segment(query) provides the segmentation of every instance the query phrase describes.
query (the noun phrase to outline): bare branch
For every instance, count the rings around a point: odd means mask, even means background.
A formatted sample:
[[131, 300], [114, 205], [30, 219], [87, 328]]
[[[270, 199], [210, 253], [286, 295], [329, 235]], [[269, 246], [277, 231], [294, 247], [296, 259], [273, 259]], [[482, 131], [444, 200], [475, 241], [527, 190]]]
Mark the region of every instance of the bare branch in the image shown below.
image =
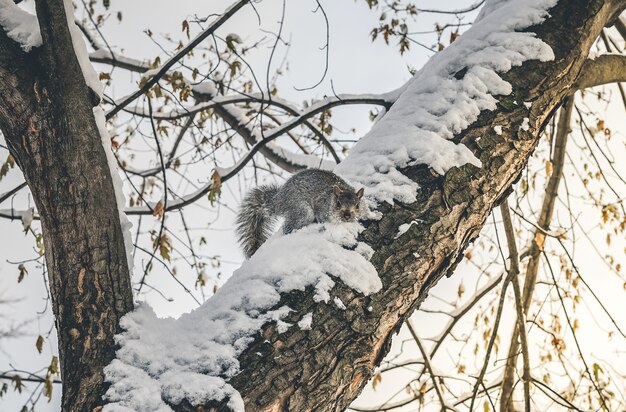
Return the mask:
[[426, 13], [441, 14], [451, 14], [455, 15], [467, 13], [476, 10], [484, 4], [486, 0], [481, 0], [467, 7], [462, 9], [452, 10], [426, 9], [417, 9], [418, 12]]
[[409, 318], [405, 322], [422, 355], [425, 366], [428, 371], [432, 381], [441, 405], [441, 410], [445, 411], [449, 409], [454, 409], [447, 405], [444, 398], [443, 393], [437, 380], [437, 376], [434, 371], [431, 365], [431, 361], [429, 356], [422, 344], [413, 327]]
[[27, 186], [27, 182], [24, 182], [12, 189], [0, 195], [0, 203], [4, 202], [4, 201], [12, 196], [18, 192], [23, 188]]
[[109, 119], [133, 101], [150, 89], [154, 85], [168, 72], [170, 68], [186, 55], [205, 39], [210, 36], [227, 21], [239, 10], [251, 0], [239, 0], [224, 11], [224, 13], [207, 28], [197, 36], [186, 46], [181, 49], [161, 66], [154, 70], [154, 74], [150, 73], [150, 78], [136, 91], [116, 105], [111, 111], [106, 114], [107, 121]]
[[526, 320], [523, 308], [522, 299], [518, 277], [520, 272], [519, 265], [519, 257], [515, 239], [515, 235], [509, 208], [508, 200], [505, 200], [500, 207], [508, 245], [510, 266], [509, 273], [513, 286], [515, 299], [515, 306], [517, 314], [517, 331], [518, 331], [522, 348], [523, 360], [523, 373], [522, 378], [524, 389], [525, 412], [530, 412], [530, 379], [529, 352], [525, 324]]

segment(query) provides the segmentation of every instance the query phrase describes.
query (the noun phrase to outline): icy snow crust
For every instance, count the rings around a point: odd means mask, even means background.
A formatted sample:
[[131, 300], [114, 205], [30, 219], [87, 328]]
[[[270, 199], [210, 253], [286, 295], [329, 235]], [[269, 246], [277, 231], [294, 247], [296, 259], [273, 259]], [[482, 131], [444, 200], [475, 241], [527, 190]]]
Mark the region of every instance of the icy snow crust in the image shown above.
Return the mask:
[[[547, 10], [556, 4], [557, 0], [497, 0], [486, 3], [474, 25], [450, 46], [436, 55], [411, 79], [394, 105], [353, 148], [347, 157], [334, 171], [355, 184], [364, 186], [369, 205], [373, 210], [378, 202], [392, 203], [396, 200], [409, 203], [416, 200], [417, 185], [398, 170], [416, 164], [426, 164], [442, 175], [451, 168], [469, 163], [481, 167], [480, 161], [464, 145], [453, 143], [450, 139], [475, 121], [482, 110], [495, 110], [497, 101], [494, 95], [509, 95], [512, 86], [498, 75], [528, 60], [548, 61], [554, 58], [551, 48], [532, 33], [522, 33], [518, 31], [541, 22], [548, 16]], [[453, 75], [467, 69], [460, 80]]]
[[[136, 310], [123, 318], [121, 325], [126, 331], [116, 337], [121, 348], [117, 353], [117, 358], [105, 370], [107, 381], [113, 383], [106, 396], [111, 402], [104, 411], [132, 410], [142, 412], [172, 410], [166, 403], [177, 404], [184, 398], [197, 405], [211, 400], [230, 399], [232, 410], [243, 411], [243, 403], [240, 396], [226, 381], [241, 370], [237, 357], [257, 335], [262, 325], [277, 320], [278, 331], [284, 331], [293, 325], [281, 321], [291, 310], [284, 306], [272, 311], [266, 311], [279, 304], [281, 294], [310, 287], [316, 291], [315, 300], [329, 302], [335, 276], [347, 285], [364, 294], [374, 293], [382, 287], [374, 267], [366, 258], [345, 248], [354, 248], [357, 244], [357, 236], [362, 227], [355, 223], [328, 225], [311, 225], [289, 235], [275, 234], [245, 263], [214, 296], [198, 309], [177, 319], [158, 319], [148, 305], [140, 304]], [[312, 319], [306, 317], [298, 324], [304, 331], [308, 328]]]
[[[306, 330], [313, 318], [306, 315], [294, 326], [283, 321], [291, 309], [278, 306], [281, 294], [307, 288], [315, 290], [315, 299], [342, 308], [346, 308], [339, 298], [331, 296], [335, 279], [364, 294], [374, 293], [382, 287], [375, 269], [369, 261], [374, 250], [356, 240], [361, 226], [356, 223], [341, 224], [311, 225], [289, 235], [274, 235], [245, 263], [214, 296], [198, 309], [177, 319], [158, 319], [147, 305], [142, 304], [122, 320], [123, 333], [116, 337], [120, 347], [116, 359], [105, 370], [107, 381], [111, 383], [106, 411], [170, 411], [168, 404], [176, 404], [186, 398], [194, 404], [228, 399], [233, 410], [244, 411], [243, 399], [227, 381], [241, 371], [237, 357], [255, 338], [264, 324], [275, 320], [279, 332], [298, 326]], [[508, 95], [512, 87], [498, 75], [530, 59], [548, 60], [553, 58], [552, 49], [532, 34], [517, 32], [542, 21], [557, 0], [489, 0], [474, 26], [452, 45], [432, 58], [424, 68], [407, 84], [391, 109], [353, 149], [348, 158], [334, 170], [357, 186], [365, 186], [368, 204], [373, 211], [378, 201], [414, 201], [418, 187], [398, 170], [420, 162], [443, 174], [452, 167], [470, 163], [480, 166], [478, 159], [464, 146], [453, 143], [450, 139], [476, 120], [481, 110], [495, 110], [497, 101], [494, 95]], [[458, 80], [452, 76], [462, 70], [467, 72]]]
[[0, 24], [7, 34], [9, 38], [19, 43], [24, 51], [28, 52], [34, 47], [42, 46], [42, 39], [37, 18], [36, 16], [24, 10], [15, 4], [13, 0], [0, 0]]

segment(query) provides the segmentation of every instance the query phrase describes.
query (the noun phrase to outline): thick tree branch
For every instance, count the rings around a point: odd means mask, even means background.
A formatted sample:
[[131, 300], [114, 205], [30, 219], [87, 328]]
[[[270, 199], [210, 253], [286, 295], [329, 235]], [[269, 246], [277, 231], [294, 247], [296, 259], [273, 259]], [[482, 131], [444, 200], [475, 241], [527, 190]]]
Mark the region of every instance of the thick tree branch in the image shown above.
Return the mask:
[[[497, 206], [525, 166], [538, 141], [541, 129], [573, 87], [584, 64], [589, 49], [608, 20], [626, 6], [624, 1], [609, 3], [598, 1], [559, 2], [550, 12], [550, 19], [530, 30], [554, 48], [555, 60], [547, 62], [527, 62], [502, 76], [512, 85], [514, 98], [504, 96], [496, 110], [482, 113], [479, 120], [453, 139], [466, 144], [482, 162], [481, 169], [469, 165], [450, 169], [443, 178], [422, 165], [409, 166], [401, 171], [419, 185], [416, 202], [411, 204], [381, 205], [382, 219], [369, 223], [361, 238], [376, 251], [371, 260], [383, 280], [383, 289], [375, 295], [365, 297], [338, 283], [332, 291], [348, 308], [344, 310], [313, 302], [313, 292], [293, 292], [284, 296], [277, 307], [287, 306], [294, 310], [283, 321], [295, 324], [304, 314], [311, 313], [315, 322], [312, 330], [306, 333], [294, 327], [280, 334], [272, 323], [264, 327], [259, 337], [239, 356], [242, 372], [228, 381], [242, 394], [248, 411], [319, 410], [342, 410], [353, 400], [371, 375], [373, 369], [385, 355], [391, 338], [405, 320], [427, 295], [429, 289], [443, 276], [450, 273], [462, 256], [461, 252], [477, 235], [493, 207]], [[397, 236], [398, 225], [413, 221], [421, 221], [401, 236]], [[530, 119], [529, 133], [520, 132], [520, 127], [525, 117]], [[530, 109], [512, 102], [533, 101]], [[495, 125], [502, 126], [502, 136], [492, 131]], [[180, 405], [177, 410], [193, 410], [189, 405]], [[211, 405], [225, 411], [225, 406]]]
[[626, 82], [626, 55], [616, 54], [604, 54], [592, 59], [587, 60], [582, 70], [578, 81], [575, 86], [574, 90], [578, 90], [613, 83]]
[[[611, 42], [606, 34], [603, 30], [600, 34], [600, 38], [601, 38], [604, 44], [606, 49], [609, 52], [614, 52]], [[624, 88], [623, 84], [619, 83], [617, 84], [624, 106], [625, 110], [626, 108], [626, 91]]]

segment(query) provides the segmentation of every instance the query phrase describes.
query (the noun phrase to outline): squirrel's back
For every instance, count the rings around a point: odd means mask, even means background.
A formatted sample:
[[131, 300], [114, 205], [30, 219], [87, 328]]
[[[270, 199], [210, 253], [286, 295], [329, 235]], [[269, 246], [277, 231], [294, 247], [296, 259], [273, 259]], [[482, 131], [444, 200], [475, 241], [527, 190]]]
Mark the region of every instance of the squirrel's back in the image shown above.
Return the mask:
[[318, 169], [306, 169], [294, 175], [286, 181], [277, 194], [275, 201], [277, 212], [282, 214], [290, 209], [294, 200], [299, 200], [310, 204], [314, 202], [319, 198], [328, 198], [332, 196], [333, 190], [333, 186], [337, 186], [344, 190], [354, 191], [354, 189], [338, 176], [329, 171]]
[[347, 183], [338, 176], [331, 172], [318, 169], [307, 169], [291, 176], [281, 188], [274, 185], [260, 186], [251, 190], [242, 203], [237, 219], [236, 230], [246, 257], [250, 257], [266, 240], [271, 233], [272, 225], [277, 216], [285, 216], [285, 222], [283, 226], [284, 233], [289, 233], [314, 222], [320, 223], [330, 221], [351, 221], [355, 219], [358, 209], [358, 204], [363, 193], [362, 189], [357, 192]]

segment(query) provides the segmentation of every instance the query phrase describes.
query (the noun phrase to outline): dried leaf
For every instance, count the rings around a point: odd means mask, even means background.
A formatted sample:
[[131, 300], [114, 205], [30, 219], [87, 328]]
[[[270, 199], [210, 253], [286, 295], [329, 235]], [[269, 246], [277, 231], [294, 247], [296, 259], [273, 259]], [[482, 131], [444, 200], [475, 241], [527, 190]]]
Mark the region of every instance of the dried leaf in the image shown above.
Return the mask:
[[19, 273], [18, 278], [18, 283], [21, 283], [25, 277], [28, 272], [23, 263], [18, 266]]
[[59, 372], [58, 356], [53, 356], [50, 364], [48, 368], [48, 372], [52, 375], [60, 373]]
[[604, 372], [600, 365], [596, 363], [594, 363], [592, 367], [593, 367], [593, 374], [596, 381], [600, 380], [599, 379], [599, 373]]
[[169, 238], [166, 234], [163, 234], [159, 240], [158, 241], [158, 246], [159, 252], [163, 259], [170, 261], [171, 259], [171, 251], [173, 250], [171, 242]]
[[165, 211], [164, 209], [164, 205], [162, 201], [159, 201], [155, 206], [153, 210], [153, 216], [158, 217], [160, 220], [163, 216]]
[[605, 128], [605, 124], [604, 120], [600, 119], [597, 121], [596, 128], [599, 131], [603, 131]]
[[36, 341], [36, 347], [39, 353], [41, 354], [42, 352], [44, 339], [43, 338], [41, 335], [39, 335]]
[[51, 402], [52, 398], [53, 390], [53, 384], [52, 379], [49, 375], [45, 380], [43, 384], [43, 392], [44, 396], [48, 398], [48, 402]]
[[372, 381], [372, 387], [375, 391], [377, 387], [381, 382], [382, 380], [382, 376], [381, 373], [377, 373], [373, 376]]
[[228, 49], [234, 51], [236, 50], [235, 45], [237, 44], [241, 44], [242, 42], [241, 38], [236, 34], [232, 33], [228, 35], [227, 36], [225, 40], [226, 44], [226, 45]]
[[543, 250], [543, 248], [545, 240], [545, 234], [538, 232], [537, 232], [534, 239], [535, 243], [536, 243], [539, 250]]
[[9, 170], [15, 167], [15, 162], [13, 157], [9, 154], [5, 162], [0, 168], [0, 180], [7, 175]]
[[546, 160], [545, 165], [546, 174], [549, 178], [552, 174], [553, 170], [553, 166], [551, 161], [550, 160]]
[[187, 36], [189, 40], [190, 38], [190, 29], [189, 22], [186, 20], [185, 19], [182, 23], [182, 30]]
[[214, 171], [211, 177], [212, 182], [211, 183], [210, 190], [208, 195], [208, 199], [212, 207], [217, 198], [221, 195], [221, 185], [222, 187], [221, 177], [217, 171]]
[[24, 386], [24, 385], [20, 376], [18, 375], [14, 375], [11, 379], [14, 386], [15, 391], [16, 391], [19, 393], [21, 393]]

